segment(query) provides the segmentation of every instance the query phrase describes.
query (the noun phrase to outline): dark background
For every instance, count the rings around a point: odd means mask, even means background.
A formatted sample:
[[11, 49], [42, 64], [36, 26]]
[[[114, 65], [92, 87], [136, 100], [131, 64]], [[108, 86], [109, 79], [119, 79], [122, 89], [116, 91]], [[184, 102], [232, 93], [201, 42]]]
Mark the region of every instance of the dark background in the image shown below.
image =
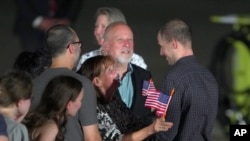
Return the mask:
[[[180, 18], [187, 22], [192, 27], [193, 33], [193, 46], [194, 52], [202, 64], [208, 67], [211, 59], [213, 49], [220, 38], [228, 33], [232, 30], [232, 25], [228, 24], [218, 24], [210, 22], [209, 18], [212, 15], [241, 14], [248, 14], [250, 7], [250, 1], [246, 0], [84, 0], [83, 6], [78, 19], [73, 28], [75, 29], [83, 43], [83, 47], [82, 52], [86, 52], [97, 48], [93, 37], [94, 19], [94, 14], [97, 8], [103, 6], [111, 6], [119, 8], [125, 15], [128, 23], [131, 27], [134, 33], [135, 45], [135, 52], [143, 56], [148, 66], [148, 70], [152, 72], [155, 83], [157, 88], [160, 88], [160, 85], [165, 72], [169, 67], [164, 57], [159, 56], [159, 47], [157, 43], [156, 37], [158, 29], [167, 21], [173, 18]], [[3, 72], [9, 69], [12, 65], [17, 55], [21, 50], [17, 37], [12, 34], [15, 12], [14, 0], [0, 0], [0, 72]], [[213, 133], [213, 140], [218, 141], [229, 140], [225, 139], [220, 129], [220, 124], [216, 124]]]

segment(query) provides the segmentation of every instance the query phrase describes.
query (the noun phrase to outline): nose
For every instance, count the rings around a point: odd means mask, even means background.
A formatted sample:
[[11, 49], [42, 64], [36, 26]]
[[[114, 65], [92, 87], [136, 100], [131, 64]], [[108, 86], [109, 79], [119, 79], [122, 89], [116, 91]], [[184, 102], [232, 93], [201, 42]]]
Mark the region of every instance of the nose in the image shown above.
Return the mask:
[[98, 35], [102, 34], [102, 30], [100, 26], [96, 26], [94, 32]]
[[128, 40], [125, 40], [124, 42], [124, 46], [127, 47], [129, 46], [129, 44]]
[[132, 43], [132, 40], [131, 39], [127, 39], [123, 41], [123, 43], [124, 47], [130, 47]]

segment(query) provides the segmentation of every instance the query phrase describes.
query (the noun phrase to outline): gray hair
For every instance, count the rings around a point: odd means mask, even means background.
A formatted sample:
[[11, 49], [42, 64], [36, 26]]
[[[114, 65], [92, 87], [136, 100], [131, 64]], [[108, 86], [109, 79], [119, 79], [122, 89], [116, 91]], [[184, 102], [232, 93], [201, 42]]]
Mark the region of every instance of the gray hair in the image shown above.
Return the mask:
[[96, 18], [100, 15], [104, 15], [108, 17], [108, 20], [109, 24], [114, 22], [121, 21], [125, 23], [126, 23], [126, 20], [124, 15], [119, 9], [111, 7], [100, 7], [99, 9], [98, 7], [96, 14], [95, 13], [95, 18]]
[[106, 40], [108, 37], [113, 28], [117, 26], [118, 25], [125, 25], [129, 27], [130, 28], [128, 24], [122, 21], [116, 21], [118, 22], [114, 22], [108, 25], [104, 33], [103, 38]]

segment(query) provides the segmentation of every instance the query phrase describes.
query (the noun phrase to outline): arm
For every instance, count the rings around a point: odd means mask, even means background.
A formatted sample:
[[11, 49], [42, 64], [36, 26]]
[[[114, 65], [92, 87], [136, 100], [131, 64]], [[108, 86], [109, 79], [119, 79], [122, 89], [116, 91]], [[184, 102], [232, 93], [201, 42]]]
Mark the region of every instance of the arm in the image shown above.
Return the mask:
[[169, 131], [167, 130], [173, 126], [173, 123], [169, 122], [165, 122], [164, 119], [158, 118], [157, 118], [153, 123], [146, 127], [142, 129], [137, 131], [130, 134], [124, 135], [122, 139], [122, 141], [136, 141], [143, 140], [149, 136], [155, 133], [162, 131]]
[[101, 141], [100, 133], [99, 132], [98, 127], [97, 112], [96, 108], [97, 104], [96, 92], [92, 83], [90, 80], [83, 76], [77, 74], [76, 73], [77, 77], [81, 78], [84, 88], [84, 96], [82, 104], [80, 109], [79, 110], [78, 120], [79, 120], [82, 127], [85, 140], [86, 141]]
[[[50, 124], [47, 124], [40, 128], [41, 129], [40, 132], [36, 138], [35, 136], [35, 141], [55, 141], [56, 135], [58, 134], [58, 130], [57, 125], [53, 123], [48, 123]], [[34, 133], [32, 134], [37, 134], [35, 133]]]
[[1, 135], [0, 136], [0, 141], [8, 141], [8, 140], [7, 136]]
[[98, 125], [96, 124], [92, 124], [94, 125], [85, 126], [81, 127], [83, 128], [83, 130], [85, 141], [100, 141], [102, 140], [100, 134], [99, 135]]

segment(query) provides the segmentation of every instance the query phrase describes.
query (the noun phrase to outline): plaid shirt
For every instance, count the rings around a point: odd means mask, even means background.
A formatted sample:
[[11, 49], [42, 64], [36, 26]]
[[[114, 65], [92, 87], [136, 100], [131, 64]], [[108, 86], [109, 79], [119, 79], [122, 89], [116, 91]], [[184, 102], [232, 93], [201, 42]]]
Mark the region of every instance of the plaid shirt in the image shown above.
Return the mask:
[[211, 132], [216, 118], [218, 105], [218, 86], [216, 81], [212, 74], [204, 67], [200, 65], [194, 56], [188, 56], [182, 58], [173, 65], [171, 70], [167, 73], [162, 86], [162, 92], [169, 93], [171, 89], [175, 88], [175, 92], [169, 105], [168, 110], [166, 114], [166, 121], [170, 121], [174, 123], [173, 127], [169, 131], [165, 132], [160, 132], [156, 134], [157, 141], [211, 141]]

